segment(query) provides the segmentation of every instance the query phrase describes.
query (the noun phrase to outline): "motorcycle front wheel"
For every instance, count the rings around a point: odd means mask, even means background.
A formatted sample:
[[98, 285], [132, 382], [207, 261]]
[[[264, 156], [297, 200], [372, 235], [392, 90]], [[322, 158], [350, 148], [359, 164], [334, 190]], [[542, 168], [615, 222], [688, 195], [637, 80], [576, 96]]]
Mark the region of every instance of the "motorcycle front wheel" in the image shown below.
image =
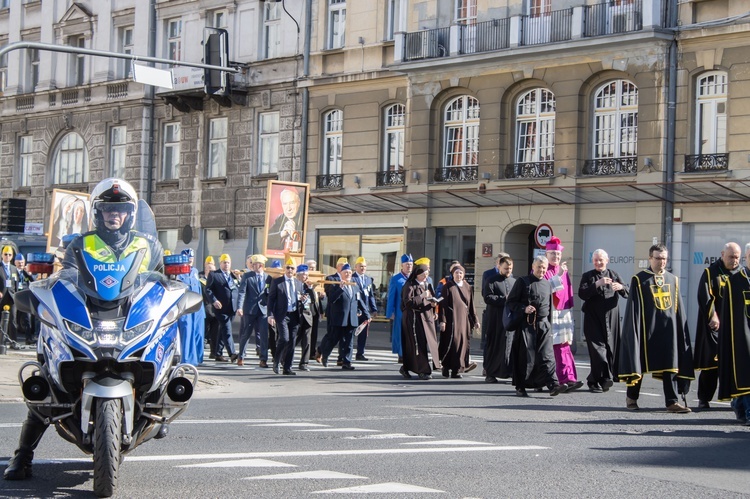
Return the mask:
[[109, 497], [113, 495], [117, 481], [121, 456], [122, 401], [118, 399], [97, 399], [96, 403], [93, 458], [94, 462], [94, 493], [99, 497]]

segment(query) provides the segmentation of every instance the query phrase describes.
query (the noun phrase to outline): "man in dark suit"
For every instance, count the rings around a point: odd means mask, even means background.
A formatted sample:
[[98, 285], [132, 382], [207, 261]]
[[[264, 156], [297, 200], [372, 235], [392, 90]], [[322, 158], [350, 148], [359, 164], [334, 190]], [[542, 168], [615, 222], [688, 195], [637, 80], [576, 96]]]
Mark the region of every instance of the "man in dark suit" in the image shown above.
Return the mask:
[[328, 297], [329, 303], [328, 319], [330, 330], [323, 339], [316, 355], [316, 361], [321, 362], [326, 368], [328, 357], [336, 344], [340, 343], [344, 345], [342, 370], [355, 370], [351, 364], [352, 358], [352, 335], [360, 323], [359, 314], [363, 315], [366, 319], [362, 323], [369, 323], [370, 316], [366, 306], [362, 299], [356, 284], [352, 283], [352, 270], [348, 263], [342, 266], [340, 273], [342, 281], [341, 285], [329, 285]]
[[297, 278], [302, 284], [304, 295], [300, 301], [300, 314], [301, 320], [295, 344], [301, 346], [301, 355], [298, 369], [301, 371], [309, 371], [308, 363], [311, 351], [311, 334], [313, 326], [315, 323], [315, 317], [319, 312], [319, 303], [317, 300], [317, 294], [308, 282], [309, 276], [309, 267], [304, 264], [297, 266], [296, 274]]
[[[367, 263], [364, 257], [360, 256], [355, 262], [355, 270], [351, 280], [358, 284], [358, 290], [371, 316], [375, 315], [378, 309], [375, 299], [375, 290], [372, 277], [365, 274], [367, 267]], [[364, 354], [369, 327], [367, 324], [357, 337], [356, 361], [368, 361]], [[365, 315], [359, 315], [360, 324], [365, 321]]]
[[240, 334], [240, 342], [237, 365], [242, 367], [246, 346], [254, 331], [256, 336], [256, 344], [260, 360], [259, 367], [268, 368], [268, 335], [267, 302], [270, 286], [272, 282], [272, 277], [264, 272], [264, 266], [267, 259], [264, 255], [256, 254], [249, 257], [251, 270], [242, 275], [239, 287], [238, 306], [238, 314], [243, 317], [242, 328]]
[[0, 307], [6, 305], [11, 305], [10, 318], [7, 332], [8, 338], [14, 341], [18, 341], [15, 320], [15, 309], [13, 306], [13, 294], [19, 279], [18, 271], [13, 261], [15, 252], [12, 246], [7, 245], [2, 248], [2, 261], [0, 264]]
[[[343, 265], [348, 264], [348, 259], [345, 257], [341, 257], [337, 259], [336, 266], [336, 273], [326, 276], [325, 281], [334, 281], [338, 282], [342, 281], [340, 273]], [[345, 346], [342, 341], [339, 345], [339, 351], [338, 355], [337, 366], [343, 366], [343, 353]], [[324, 292], [326, 296], [337, 285], [331, 284], [324, 284]], [[328, 319], [329, 313], [330, 302], [327, 298], [325, 312], [326, 319]], [[326, 334], [331, 333], [331, 325], [330, 321], [326, 320]]]
[[206, 291], [213, 305], [219, 325], [218, 338], [216, 352], [216, 362], [223, 362], [228, 360], [222, 356], [224, 345], [226, 347], [232, 363], [237, 359], [232, 333], [232, 320], [236, 312], [239, 289], [239, 285], [231, 270], [231, 257], [227, 254], [221, 254], [220, 259], [220, 270], [212, 271], [208, 276], [206, 284]]
[[300, 325], [299, 301], [303, 293], [302, 283], [295, 278], [296, 266], [292, 259], [288, 259], [285, 265], [284, 275], [273, 280], [271, 284], [268, 299], [268, 323], [276, 328], [277, 338], [276, 353], [273, 364], [274, 373], [279, 374], [279, 364], [283, 363], [283, 375], [297, 375], [291, 369], [293, 361], [295, 339]]

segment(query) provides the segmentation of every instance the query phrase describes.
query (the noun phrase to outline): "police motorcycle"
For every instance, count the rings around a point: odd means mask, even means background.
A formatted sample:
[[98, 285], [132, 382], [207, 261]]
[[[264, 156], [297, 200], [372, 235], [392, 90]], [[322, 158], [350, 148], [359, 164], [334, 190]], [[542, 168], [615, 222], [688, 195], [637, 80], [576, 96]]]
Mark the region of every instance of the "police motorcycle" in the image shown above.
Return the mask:
[[[187, 257], [182, 255], [164, 256], [164, 273], [158, 272], [159, 262], [149, 262], [145, 247], [132, 252], [124, 251], [118, 260], [99, 248], [84, 248], [75, 251], [77, 269], [65, 268], [53, 273], [53, 254], [28, 254], [27, 262], [32, 273], [51, 274], [48, 278], [31, 283], [30, 288], [16, 294], [16, 306], [35, 315], [41, 322], [36, 361], [28, 362], [20, 368], [19, 377], [25, 401], [31, 413], [45, 423], [54, 425], [59, 435], [93, 457], [94, 492], [100, 497], [110, 497], [114, 492], [121, 463], [125, 455], [146, 441], [166, 436], [166, 426], [186, 409], [198, 379], [198, 371], [193, 365], [181, 363], [177, 320], [180, 316], [197, 311], [202, 304], [202, 295], [188, 291], [187, 286], [171, 276], [190, 271]], [[157, 244], [153, 213], [144, 201], [137, 203], [136, 229]]]

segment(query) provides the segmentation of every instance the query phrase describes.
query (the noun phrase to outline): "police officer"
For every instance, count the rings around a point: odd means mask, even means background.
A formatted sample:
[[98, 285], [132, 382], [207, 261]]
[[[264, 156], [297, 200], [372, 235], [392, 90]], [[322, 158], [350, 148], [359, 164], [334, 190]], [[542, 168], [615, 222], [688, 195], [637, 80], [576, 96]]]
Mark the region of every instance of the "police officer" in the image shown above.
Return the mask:
[[[133, 253], [143, 251], [143, 256], [140, 268], [141, 272], [152, 270], [161, 271], [163, 251], [160, 243], [154, 238], [144, 233], [134, 230], [138, 204], [138, 198], [135, 189], [126, 181], [109, 177], [96, 185], [91, 194], [91, 208], [94, 218], [94, 230], [76, 238], [68, 246], [62, 263], [64, 268], [77, 269], [77, 262], [84, 252], [104, 263], [113, 263]], [[18, 447], [9, 461], [3, 476], [5, 480], [21, 480], [32, 477], [32, 463], [34, 451], [48, 426], [29, 411], [22, 428]], [[166, 435], [166, 428], [163, 428], [162, 436]]]

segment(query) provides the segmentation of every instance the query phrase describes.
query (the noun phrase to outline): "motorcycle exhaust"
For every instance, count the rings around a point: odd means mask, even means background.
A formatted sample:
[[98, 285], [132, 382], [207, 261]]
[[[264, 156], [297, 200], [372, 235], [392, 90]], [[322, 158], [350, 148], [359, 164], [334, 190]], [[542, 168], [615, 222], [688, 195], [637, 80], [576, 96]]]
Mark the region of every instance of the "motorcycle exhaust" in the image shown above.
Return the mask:
[[171, 400], [178, 403], [187, 402], [192, 396], [194, 388], [191, 382], [186, 377], [175, 377], [168, 383], [167, 390], [167, 394]]
[[31, 376], [22, 383], [22, 393], [27, 400], [34, 401], [42, 401], [48, 397], [50, 390], [49, 384], [47, 382], [42, 376]]

